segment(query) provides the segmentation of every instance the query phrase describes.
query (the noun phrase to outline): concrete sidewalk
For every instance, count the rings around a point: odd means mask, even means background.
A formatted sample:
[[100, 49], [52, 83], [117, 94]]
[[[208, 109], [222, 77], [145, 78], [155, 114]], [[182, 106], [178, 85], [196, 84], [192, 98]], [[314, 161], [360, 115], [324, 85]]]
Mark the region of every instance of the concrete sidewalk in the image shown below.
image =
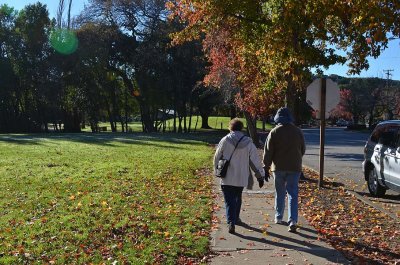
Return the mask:
[[[323, 242], [318, 240], [316, 231], [299, 212], [299, 227], [296, 234], [288, 232], [286, 223], [279, 225], [274, 223], [274, 192], [273, 181], [266, 183], [262, 189], [257, 188], [259, 183], [255, 182], [254, 191], [244, 190], [241, 216], [244, 226], [235, 226], [236, 234], [229, 234], [226, 223], [225, 210], [222, 193], [220, 189], [219, 179], [215, 178], [214, 187], [216, 208], [213, 219], [215, 227], [211, 234], [211, 249], [216, 255], [211, 260], [211, 264], [297, 264], [351, 264], [345, 259], [342, 254], [329, 245]], [[286, 205], [285, 218], [287, 218], [287, 207]]]

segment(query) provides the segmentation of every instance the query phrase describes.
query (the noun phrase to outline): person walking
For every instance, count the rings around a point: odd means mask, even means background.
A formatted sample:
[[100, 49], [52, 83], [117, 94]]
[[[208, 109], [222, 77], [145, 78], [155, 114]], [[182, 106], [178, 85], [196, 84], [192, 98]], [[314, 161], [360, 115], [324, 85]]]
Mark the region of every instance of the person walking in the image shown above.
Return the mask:
[[240, 213], [242, 201], [242, 194], [244, 187], [248, 187], [250, 170], [253, 171], [261, 188], [264, 183], [264, 177], [265, 175], [262, 163], [256, 147], [250, 138], [244, 135], [241, 131], [243, 128], [243, 124], [239, 119], [235, 118], [230, 121], [229, 126], [230, 133], [222, 138], [219, 143], [214, 156], [214, 170], [215, 170], [219, 160], [222, 159], [228, 159], [231, 157], [225, 178], [221, 178], [220, 183], [224, 198], [226, 210], [226, 215], [228, 226], [228, 233], [235, 233], [235, 225], [241, 223], [240, 217]]
[[284, 216], [286, 192], [288, 196], [288, 231], [292, 232], [296, 232], [298, 219], [298, 186], [299, 180], [302, 170], [302, 158], [305, 153], [305, 143], [304, 136], [300, 128], [294, 125], [292, 116], [288, 108], [280, 108], [275, 115], [274, 120], [277, 125], [270, 132], [265, 143], [263, 159], [264, 167], [266, 174], [264, 179], [268, 180], [269, 176], [268, 172], [270, 167], [274, 177], [275, 191], [275, 223], [281, 224]]

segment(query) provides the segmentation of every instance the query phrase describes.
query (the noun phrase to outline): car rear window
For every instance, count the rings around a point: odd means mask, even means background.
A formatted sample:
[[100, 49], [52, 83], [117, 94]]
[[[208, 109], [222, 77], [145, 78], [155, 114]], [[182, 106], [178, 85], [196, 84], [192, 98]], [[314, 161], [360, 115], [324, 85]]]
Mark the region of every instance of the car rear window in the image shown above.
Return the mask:
[[370, 137], [370, 140], [375, 143], [378, 143], [379, 138], [381, 133], [382, 133], [383, 126], [377, 126], [373, 132], [372, 133]]
[[370, 140], [375, 143], [378, 143], [382, 137], [386, 137], [384, 138], [391, 137], [392, 139], [390, 145], [394, 145], [397, 140], [398, 133], [399, 129], [399, 125], [387, 124], [386, 124], [376, 128], [371, 135]]

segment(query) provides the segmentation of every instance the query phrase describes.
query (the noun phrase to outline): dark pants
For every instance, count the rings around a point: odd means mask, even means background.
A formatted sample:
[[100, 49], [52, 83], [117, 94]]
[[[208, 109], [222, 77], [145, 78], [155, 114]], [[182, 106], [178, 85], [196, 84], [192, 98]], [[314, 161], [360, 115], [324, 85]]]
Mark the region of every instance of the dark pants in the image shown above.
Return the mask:
[[225, 202], [226, 212], [227, 222], [233, 224], [234, 226], [239, 218], [239, 217], [242, 201], [242, 192], [244, 188], [243, 187], [239, 187], [226, 185], [221, 185], [221, 188], [223, 192]]

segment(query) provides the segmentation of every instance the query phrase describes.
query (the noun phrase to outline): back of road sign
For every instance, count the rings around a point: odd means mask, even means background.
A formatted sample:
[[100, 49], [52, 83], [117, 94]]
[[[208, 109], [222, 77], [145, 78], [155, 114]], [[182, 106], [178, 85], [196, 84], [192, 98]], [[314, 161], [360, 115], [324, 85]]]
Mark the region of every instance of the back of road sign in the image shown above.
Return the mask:
[[[307, 102], [317, 113], [318, 117], [320, 113], [321, 97], [321, 86], [322, 78], [315, 79], [307, 88], [306, 97]], [[334, 82], [330, 79], [327, 79], [326, 82], [326, 110], [325, 108], [326, 117], [329, 116], [329, 112], [333, 110], [336, 107], [340, 100], [339, 86]]]

